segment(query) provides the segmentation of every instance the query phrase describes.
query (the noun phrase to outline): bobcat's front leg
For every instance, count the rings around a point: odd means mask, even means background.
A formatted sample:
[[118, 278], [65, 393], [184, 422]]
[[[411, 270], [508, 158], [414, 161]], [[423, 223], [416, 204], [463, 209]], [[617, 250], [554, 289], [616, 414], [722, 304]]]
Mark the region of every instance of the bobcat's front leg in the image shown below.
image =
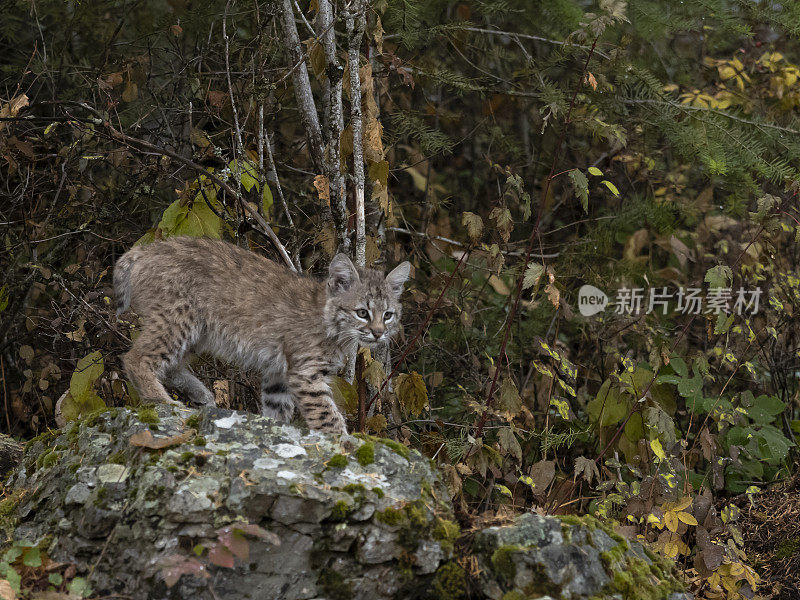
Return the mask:
[[311, 359], [299, 359], [288, 365], [287, 378], [288, 387], [294, 398], [296, 405], [310, 429], [333, 433], [347, 434], [345, 419], [334, 402], [328, 379], [332, 372], [331, 366], [327, 363]]

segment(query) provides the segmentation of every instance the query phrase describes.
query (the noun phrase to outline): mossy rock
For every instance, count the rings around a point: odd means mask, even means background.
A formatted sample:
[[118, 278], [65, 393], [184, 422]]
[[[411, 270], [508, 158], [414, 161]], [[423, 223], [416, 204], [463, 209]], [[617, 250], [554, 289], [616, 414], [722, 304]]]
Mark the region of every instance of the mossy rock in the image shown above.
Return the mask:
[[481, 591], [492, 600], [515, 600], [519, 597], [534, 598], [542, 597], [578, 599], [621, 597], [648, 600], [666, 600], [682, 589], [682, 585], [672, 574], [674, 569], [661, 559], [656, 559], [638, 542], [625, 540], [608, 525], [590, 517], [552, 517], [526, 513], [516, 518], [512, 524], [486, 528], [475, 535], [474, 549], [477, 554]]
[[[46, 553], [52, 561], [75, 564], [78, 576], [89, 577], [94, 595], [103, 596], [123, 595], [158, 600], [207, 596], [206, 578], [183, 574], [170, 589], [164, 585], [164, 566], [174, 561], [196, 561], [213, 573], [216, 595], [227, 600], [243, 600], [257, 597], [399, 600], [421, 597], [415, 592], [439, 589], [443, 598], [459, 599], [466, 578], [448, 563], [457, 529], [441, 475], [418, 452], [398, 452], [382, 441], [312, 432], [250, 414], [215, 408], [195, 410], [169, 404], [102, 411], [59, 431], [48, 432], [29, 445], [29, 454], [10, 476], [0, 510], [0, 522], [13, 539], [41, 540], [55, 531]], [[246, 529], [257, 524], [264, 535], [234, 534], [237, 544], [248, 543], [247, 560], [238, 544], [233, 569], [215, 567], [208, 558], [224, 530], [236, 526]], [[113, 552], [102, 552], [107, 539], [113, 539]]]

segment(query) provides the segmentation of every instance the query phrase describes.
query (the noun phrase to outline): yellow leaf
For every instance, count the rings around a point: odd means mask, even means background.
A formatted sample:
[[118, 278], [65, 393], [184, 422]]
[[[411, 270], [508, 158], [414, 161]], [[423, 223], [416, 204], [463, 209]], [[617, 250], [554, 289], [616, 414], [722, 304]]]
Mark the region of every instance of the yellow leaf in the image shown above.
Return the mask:
[[677, 516], [680, 521], [688, 525], [695, 526], [699, 525], [694, 516], [689, 513], [685, 512], [677, 512]]
[[719, 66], [718, 69], [721, 78], [724, 80], [730, 79], [736, 75], [736, 69], [730, 66]]
[[730, 575], [737, 578], [745, 574], [745, 568], [740, 562], [736, 562], [731, 564], [730, 569]]
[[676, 513], [671, 511], [664, 514], [664, 519], [667, 529], [675, 534], [677, 532], [678, 526], [679, 521]]
[[665, 544], [664, 548], [665, 554], [669, 558], [677, 558], [679, 551], [679, 547], [677, 543], [673, 541], [670, 541]]
[[678, 511], [682, 511], [688, 507], [692, 504], [692, 499], [690, 496], [686, 496], [675, 504], [674, 510]]
[[509, 496], [507, 497], [512, 497], [512, 493], [509, 489], [509, 488], [501, 484], [495, 484], [495, 487], [504, 495]]
[[651, 449], [659, 460], [665, 460], [666, 456], [661, 443], [659, 439], [656, 438], [650, 442]]

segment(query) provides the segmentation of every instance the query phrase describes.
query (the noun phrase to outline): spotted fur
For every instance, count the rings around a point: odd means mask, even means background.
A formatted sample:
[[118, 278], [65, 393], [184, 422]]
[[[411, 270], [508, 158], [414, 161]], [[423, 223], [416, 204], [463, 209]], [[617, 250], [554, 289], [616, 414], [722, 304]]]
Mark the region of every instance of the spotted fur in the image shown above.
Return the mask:
[[189, 369], [185, 361], [189, 353], [206, 353], [262, 374], [261, 413], [285, 421], [291, 418], [296, 406], [310, 428], [331, 432], [346, 433], [345, 420], [334, 403], [329, 382], [357, 346], [374, 347], [387, 342], [399, 329], [402, 308], [399, 299], [411, 267], [406, 261], [385, 276], [376, 270], [356, 268], [343, 253], [333, 258], [326, 281], [296, 274], [272, 261], [228, 243], [201, 238], [179, 237], [132, 249], [118, 260], [113, 278], [119, 313], [131, 308], [143, 318], [143, 326], [130, 351], [122, 357], [126, 372], [144, 399], [174, 403], [164, 386], [173, 388], [195, 404], [214, 404], [214, 396]]

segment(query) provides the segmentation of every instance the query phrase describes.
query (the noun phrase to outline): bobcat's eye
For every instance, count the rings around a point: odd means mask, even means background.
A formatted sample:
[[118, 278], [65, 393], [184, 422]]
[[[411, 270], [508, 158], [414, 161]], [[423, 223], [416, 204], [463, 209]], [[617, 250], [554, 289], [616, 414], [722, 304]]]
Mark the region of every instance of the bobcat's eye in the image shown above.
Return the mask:
[[391, 320], [394, 316], [394, 312], [390, 311], [386, 311], [384, 314], [384, 321], [387, 322]]
[[367, 320], [369, 317], [369, 311], [365, 309], [361, 308], [363, 309], [358, 309], [355, 311], [357, 316], [361, 319]]

